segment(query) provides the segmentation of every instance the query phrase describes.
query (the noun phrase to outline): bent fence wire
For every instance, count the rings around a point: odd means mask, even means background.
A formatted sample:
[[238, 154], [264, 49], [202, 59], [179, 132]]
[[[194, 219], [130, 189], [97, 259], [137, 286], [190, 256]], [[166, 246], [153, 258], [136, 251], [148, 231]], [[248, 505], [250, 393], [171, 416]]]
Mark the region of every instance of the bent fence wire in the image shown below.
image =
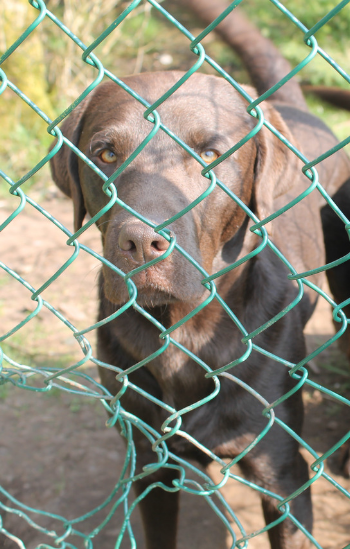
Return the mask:
[[[102, 211], [74, 235], [54, 218], [54, 206], [50, 213], [23, 192], [21, 185], [39, 171], [65, 142], [84, 161], [89, 160], [62, 135], [58, 124], [106, 77], [135, 97], [145, 108], [144, 116], [154, 125], [154, 131], [166, 131], [155, 108], [174, 92], [175, 88], [159, 99], [156, 104], [150, 105], [105, 67], [94, 51], [139, 5], [142, 0], [133, 0], [119, 16], [93, 43], [86, 45], [46, 7], [44, 0], [29, 0], [33, 15], [33, 22], [0, 58], [0, 65], [11, 56], [16, 49], [23, 47], [28, 36], [38, 31], [41, 25], [54, 24], [82, 50], [81, 61], [96, 69], [96, 78], [74, 102], [53, 121], [14, 84], [0, 67], [0, 96], [7, 87], [18, 97], [18, 101], [26, 103], [47, 125], [47, 132], [58, 140], [53, 149], [36, 165], [16, 182], [0, 170], [3, 181], [9, 186], [9, 192], [19, 200], [18, 206], [0, 227], [2, 232], [26, 208], [34, 208], [67, 236], [67, 243], [72, 249], [71, 257], [40, 288], [35, 288], [9, 266], [0, 261], [0, 267], [27, 291], [36, 305], [35, 310], [0, 338], [1, 343], [32, 320], [44, 307], [69, 329], [80, 346], [82, 359], [61, 369], [49, 367], [34, 367], [19, 363], [2, 351], [0, 355], [0, 384], [13, 384], [20, 390], [48, 392], [55, 388], [94, 399], [98, 399], [111, 416], [107, 422], [108, 428], [118, 423], [127, 443], [124, 466], [118, 482], [108, 498], [89, 513], [72, 520], [26, 506], [0, 486], [0, 507], [2, 512], [17, 515], [17, 519], [26, 521], [26, 526], [41, 531], [42, 543], [37, 547], [75, 547], [72, 536], [80, 536], [87, 548], [96, 547], [95, 538], [110, 520], [117, 508], [123, 509], [124, 522], [114, 546], [119, 547], [125, 536], [133, 548], [136, 544], [129, 519], [141, 496], [133, 504], [128, 501], [133, 478], [135, 459], [133, 441], [133, 429], [138, 429], [152, 442], [157, 458], [147, 474], [166, 465], [170, 455], [180, 472], [180, 479], [172, 489], [190, 492], [206, 499], [213, 510], [222, 521], [232, 537], [231, 547], [247, 547], [250, 539], [263, 533], [269, 526], [254, 532], [246, 531], [220, 493], [219, 488], [231, 477], [258, 492], [263, 488], [232, 473], [231, 466], [191, 439], [192, 444], [205, 451], [221, 466], [223, 477], [219, 485], [189, 463], [168, 452], [167, 439], [177, 433], [181, 434], [181, 416], [187, 410], [177, 410], [159, 401], [155, 402], [170, 414], [161, 432], [156, 432], [148, 425], [124, 410], [119, 401], [125, 391], [136, 391], [146, 398], [155, 399], [129, 382], [127, 374], [113, 366], [120, 385], [120, 393], [113, 395], [80, 368], [89, 362], [102, 366], [89, 340], [89, 333], [96, 328], [95, 322], [80, 331], [61, 313], [42, 297], [43, 291], [57, 279], [77, 258], [81, 249], [103, 263], [107, 261], [93, 250], [78, 242], [80, 234], [103, 215]], [[309, 282], [308, 277], [316, 271], [298, 274], [269, 239], [264, 225], [270, 218], [261, 223], [247, 207], [247, 213], [255, 223], [253, 229], [262, 239], [263, 247], [268, 244], [290, 271], [289, 276], [299, 281], [301, 296], [305, 284], [310, 286], [333, 307], [333, 317], [339, 327], [335, 335], [298, 364], [288, 363], [280, 357], [272, 356], [276, 361], [289, 369], [291, 376], [298, 381], [295, 390], [307, 385], [349, 406], [350, 401], [309, 379], [305, 364], [335, 342], [346, 329], [348, 321], [342, 309], [350, 300], [338, 305], [323, 291]], [[265, 120], [259, 104], [263, 98], [253, 101], [232, 77], [207, 55], [201, 41], [229, 13], [243, 0], [235, 0], [223, 14], [196, 38], [155, 0], [148, 0], [148, 4], [188, 39], [188, 46], [198, 58], [183, 80], [187, 79], [206, 62], [212, 67], [250, 102], [248, 112], [262, 123], [274, 130]], [[263, 404], [267, 426], [253, 443], [257, 445], [275, 421], [293, 435], [312, 457], [311, 477], [304, 489], [316, 482], [321, 476], [338, 489], [346, 499], [350, 494], [324, 470], [324, 460], [338, 450], [350, 436], [349, 431], [321, 457], [274, 415], [274, 407], [291, 395], [285, 393], [273, 406], [247, 385], [243, 388]], [[300, 32], [300, 36], [311, 51], [294, 71], [264, 95], [264, 99], [306, 65], [316, 55], [322, 56], [350, 84], [350, 76], [318, 46], [315, 36], [316, 31], [338, 13], [350, 0], [344, 0], [309, 30], [277, 0], [271, 0], [271, 9], [280, 10]], [[121, 315], [129, 307], [134, 307], [159, 329], [159, 337], [167, 340], [167, 344], [177, 344], [170, 334], [176, 326], [166, 330], [137, 304], [137, 289], [130, 276], [117, 269], [127, 286], [130, 299], [114, 316]], [[320, 192], [332, 207], [336, 208], [317, 178], [317, 165], [335, 150], [326, 151], [322, 156], [311, 161], [293, 147], [293, 151], [305, 164], [303, 170], [311, 180], [313, 192]], [[193, 408], [202, 405], [220, 391], [220, 378], [225, 375], [234, 383], [238, 383], [231, 364], [215, 372], [198, 360], [204, 370], [203, 375], [212, 375], [216, 385], [215, 391], [203, 401], [193, 404]], [[245, 361], [253, 350], [264, 353], [254, 342], [254, 336], [265, 329], [266, 325], [249, 334], [233, 312], [229, 311], [232, 320], [239, 328], [247, 348], [240, 361]], [[117, 173], [109, 179], [96, 168], [103, 182], [103, 190], [109, 198], [108, 209], [117, 202], [125, 209], [125, 204], [119, 200], [113, 181]], [[204, 282], [223, 308], [225, 304], [215, 292], [215, 278], [221, 273], [216, 273], [209, 277], [192, 258], [186, 257], [200, 271]], [[100, 525], [87, 534], [82, 526], [85, 520], [103, 508], [106, 516]], [[164, 224], [157, 227], [138, 213], [129, 209], [137, 218], [152, 226], [171, 242], [169, 253], [178, 246]], [[282, 521], [289, 516], [297, 524], [297, 520], [291, 516], [288, 504], [298, 493], [291, 494], [284, 500], [279, 494], [270, 494], [279, 501]], [[19, 537], [7, 530], [0, 521], [0, 532], [21, 547], [26, 547]], [[45, 529], [40, 523], [40, 517], [49, 515], [55, 522], [56, 528]], [[202, 175], [215, 182], [215, 175], [211, 169], [203, 169]], [[305, 532], [315, 547], [322, 548], [322, 540], [316, 541], [310, 532]], [[194, 481], [186, 477], [186, 471], [193, 471], [203, 480]], [[346, 231], [350, 230], [349, 220], [337, 209]], [[127, 160], [118, 173], [142, 150], [144, 144]], [[197, 200], [204, 200], [215, 186], [211, 184], [207, 192]], [[216, 185], [228, 192], [224, 182], [216, 181]], [[339, 143], [339, 149], [350, 142], [349, 138]], [[307, 189], [298, 200], [302, 200], [311, 189]], [[282, 314], [286, 314], [296, 303], [292, 303]], [[142, 368], [150, 358], [137, 365]], [[236, 536], [231, 523], [240, 534]], [[187, 151], [186, 144], [177, 139]], [[245, 138], [251, 138], [256, 129]], [[239, 462], [242, 454], [233, 461]], [[165, 349], [165, 345], [160, 348], [160, 354]], [[272, 217], [282, 214], [279, 210]], [[200, 306], [205, 308], [208, 300]]]

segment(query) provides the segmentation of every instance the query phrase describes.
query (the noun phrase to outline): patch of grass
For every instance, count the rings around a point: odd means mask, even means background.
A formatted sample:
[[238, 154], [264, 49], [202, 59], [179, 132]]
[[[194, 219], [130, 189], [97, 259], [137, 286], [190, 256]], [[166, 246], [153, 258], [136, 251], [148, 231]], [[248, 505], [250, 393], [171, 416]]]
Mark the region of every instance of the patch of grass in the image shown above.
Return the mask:
[[[45, 382], [46, 376], [41, 375], [40, 372], [34, 372], [26, 378], [26, 384], [29, 388], [38, 389], [38, 393], [42, 394], [44, 398], [53, 399], [57, 400], [63, 398], [63, 395], [69, 395], [69, 405], [70, 411], [74, 413], [79, 412], [84, 405], [96, 406], [100, 406], [99, 399], [87, 398], [82, 391], [82, 396], [75, 394], [70, 394], [60, 388], [61, 385], [64, 388], [70, 388], [75, 391], [80, 390], [75, 385], [71, 386], [58, 378], [55, 382], [59, 385], [58, 387], [52, 386], [48, 391], [41, 391], [45, 386]], [[16, 356], [16, 361], [13, 355], [9, 350], [7, 345], [3, 345], [3, 349], [4, 353], [19, 364], [24, 364], [37, 370], [42, 369], [46, 371], [50, 369], [60, 370], [75, 361], [67, 357], [59, 357], [54, 361], [51, 356], [49, 360], [43, 360], [43, 357], [34, 357], [17, 349]], [[31, 370], [22, 369], [14, 367], [4, 359], [3, 364], [4, 371], [8, 368], [14, 372], [12, 376], [13, 383], [10, 381], [0, 386], [0, 401], [5, 400], [11, 395], [11, 391], [17, 389], [17, 383], [21, 384], [21, 375], [31, 374]], [[65, 378], [81, 384], [89, 388], [92, 386], [88, 379], [80, 377], [79, 374], [82, 371], [80, 367], [75, 373], [65, 374]]]
[[[271, 39], [280, 49], [283, 54], [292, 64], [296, 65], [309, 54], [310, 49], [303, 41], [303, 32], [284, 14], [268, 0], [263, 0], [259, 2], [255, 0], [246, 0], [242, 5], [250, 17], [261, 30], [265, 36]], [[350, 45], [348, 39], [348, 30], [350, 23], [350, 11], [348, 5], [325, 25], [318, 30], [315, 35], [319, 45], [347, 71], [350, 69], [349, 56]], [[332, 0], [311, 0], [307, 3], [294, 0], [287, 3], [287, 9], [308, 28], [311, 28], [336, 6]], [[317, 84], [347, 86], [346, 82], [328, 63], [324, 62], [320, 56], [316, 57], [303, 73], [303, 77], [311, 84]]]
[[5, 287], [8, 283], [8, 276], [0, 272], [0, 288]]
[[50, 365], [53, 368], [65, 368], [77, 359], [70, 353], [62, 353], [51, 351], [45, 347], [45, 335], [43, 332], [42, 324], [38, 318], [34, 316], [29, 325], [26, 325], [7, 339], [1, 345], [3, 350], [10, 358], [16, 362], [30, 366], [39, 368]]
[[[60, 370], [75, 362], [75, 358], [70, 354], [63, 354], [55, 353], [45, 354], [45, 352], [37, 350], [29, 339], [25, 341], [21, 332], [11, 337], [8, 341], [2, 342], [1, 347], [5, 355], [18, 364], [37, 369], [44, 369], [51, 368]], [[30, 378], [28, 383], [36, 386], [38, 377], [43, 378], [39, 373]], [[45, 338], [41, 333], [41, 344], [45, 344]]]
[[0, 387], [0, 401], [4, 401], [9, 395], [10, 384], [8, 383], [4, 384], [1, 384]]
[[59, 399], [62, 397], [62, 391], [56, 387], [52, 387], [50, 390], [44, 393], [43, 392], [44, 398], [48, 398], [52, 399], [53, 398], [58, 400]]

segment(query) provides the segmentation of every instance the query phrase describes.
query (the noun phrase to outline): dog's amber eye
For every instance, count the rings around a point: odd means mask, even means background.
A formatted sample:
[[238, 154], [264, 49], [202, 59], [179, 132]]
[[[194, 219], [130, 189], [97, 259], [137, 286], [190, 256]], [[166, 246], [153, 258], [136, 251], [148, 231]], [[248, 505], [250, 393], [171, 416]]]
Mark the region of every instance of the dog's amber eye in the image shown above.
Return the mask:
[[100, 156], [101, 160], [106, 163], [113, 163], [117, 161], [117, 157], [116, 156], [111, 150], [107, 149], [106, 149], [102, 151], [99, 156]]
[[215, 161], [219, 156], [219, 154], [213, 150], [206, 150], [202, 152], [201, 151], [200, 157], [208, 164], [209, 164]]

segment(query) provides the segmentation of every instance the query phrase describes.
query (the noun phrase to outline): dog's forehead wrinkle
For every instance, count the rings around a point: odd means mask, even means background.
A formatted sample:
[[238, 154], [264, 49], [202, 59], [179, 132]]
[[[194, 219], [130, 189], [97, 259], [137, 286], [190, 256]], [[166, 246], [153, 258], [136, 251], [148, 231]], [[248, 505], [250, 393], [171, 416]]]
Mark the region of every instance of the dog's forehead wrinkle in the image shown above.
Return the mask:
[[[247, 114], [245, 102], [238, 92], [222, 78], [200, 74], [195, 74], [157, 108], [163, 123], [173, 129], [199, 125], [203, 127], [203, 116], [207, 121], [207, 125], [213, 131], [220, 131], [220, 127], [224, 133], [233, 128], [234, 120], [239, 120], [241, 127], [245, 120], [248, 128], [252, 123], [251, 117]], [[96, 112], [98, 111], [97, 119], [102, 127], [110, 122], [111, 118], [119, 125], [131, 126], [134, 131], [140, 127], [147, 128], [148, 133], [152, 128], [152, 124], [143, 117], [146, 107], [125, 91], [112, 83], [101, 85], [101, 89], [93, 98], [90, 103], [87, 119], [96, 122]], [[135, 91], [152, 104], [162, 95], [181, 77], [183, 73], [172, 71], [165, 73], [146, 73], [125, 78], [125, 82]], [[152, 83], [155, 77], [159, 77], [156, 88]]]
[[88, 144], [88, 148], [90, 153], [94, 153], [97, 149], [102, 148], [106, 148], [114, 150], [118, 153], [122, 153], [124, 154], [129, 150], [133, 148], [134, 140], [134, 136], [129, 134], [125, 134], [121, 135], [120, 132], [116, 132], [114, 127], [110, 127], [100, 131], [96, 132], [92, 132], [91, 138]]
[[101, 121], [96, 125], [92, 126], [89, 130], [89, 134], [92, 142], [100, 140], [108, 141], [112, 144], [116, 144], [120, 146], [129, 144], [133, 146], [137, 146], [149, 134], [154, 127], [148, 123], [142, 124], [146, 121], [143, 120], [135, 122], [131, 121], [122, 122], [114, 120], [111, 116], [108, 121]]
[[205, 149], [208, 148], [215, 148], [220, 149], [220, 152], [224, 152], [230, 148], [234, 143], [234, 142], [230, 135], [226, 132], [220, 132], [216, 130], [213, 130], [211, 126], [205, 125], [203, 123], [200, 125], [190, 125], [189, 129], [186, 132], [186, 142], [193, 148]]
[[[185, 74], [183, 71], [160, 71], [128, 76], [123, 79], [124, 83], [150, 103], [154, 102], [176, 84]], [[207, 75], [196, 72], [187, 80], [172, 94], [171, 98], [176, 98], [179, 96], [196, 94], [200, 93], [212, 97], [216, 95], [217, 100], [223, 89], [227, 93], [231, 90], [233, 90], [232, 86], [219, 76]], [[124, 96], [129, 96], [128, 92], [120, 90]], [[153, 86], [156, 79], [158, 86]]]

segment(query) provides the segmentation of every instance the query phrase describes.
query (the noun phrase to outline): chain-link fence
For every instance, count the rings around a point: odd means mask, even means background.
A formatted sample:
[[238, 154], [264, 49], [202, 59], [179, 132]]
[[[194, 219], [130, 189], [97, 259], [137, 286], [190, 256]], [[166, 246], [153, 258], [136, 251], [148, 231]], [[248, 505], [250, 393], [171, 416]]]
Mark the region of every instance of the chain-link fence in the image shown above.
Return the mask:
[[[104, 66], [103, 49], [99, 49], [142, 4], [140, 0], [131, 1], [98, 37], [87, 45], [50, 10], [43, 0], [31, 0], [32, 22], [19, 38], [9, 45], [0, 60], [8, 68], [16, 51], [25, 51], [27, 39], [46, 25], [53, 25], [82, 50], [81, 63], [93, 68], [95, 75], [84, 91], [52, 122], [41, 103], [32, 101], [31, 88], [25, 94], [0, 67], [0, 99], [10, 92], [17, 105], [25, 103], [45, 124], [52, 139], [52, 149], [17, 181], [1, 170], [2, 183], [19, 202], [1, 224], [2, 240], [6, 243], [14, 220], [32, 207], [65, 236], [70, 255], [43, 283], [33, 288], [24, 275], [1, 261], [0, 266], [7, 277], [27, 291], [36, 306], [1, 335], [1, 384], [15, 386], [17, 391], [48, 393], [57, 390], [91, 399], [101, 404], [109, 414], [107, 427], [118, 427], [126, 442], [125, 461], [118, 481], [108, 497], [88, 513], [72, 519], [26, 505], [3, 487], [0, 505], [5, 517], [10, 515], [42, 534], [42, 542], [37, 547], [75, 548], [79, 537], [87, 548], [99, 547], [98, 534], [111, 523], [116, 512], [123, 509], [124, 521], [114, 543], [117, 548], [127, 539], [131, 548], [136, 546], [130, 518], [136, 506], [157, 486], [168, 492], [186, 492], [204, 499], [226, 528], [230, 537], [229, 547], [248, 547], [251, 539], [288, 520], [317, 547], [324, 547], [322, 539], [315, 539], [310, 529], [292, 511], [293, 501], [321, 479], [337, 490], [346, 503], [350, 493], [325, 467], [326, 460], [337, 453], [350, 437], [347, 428], [321, 455], [292, 428], [293, 422], [278, 411], [304, 389], [311, 389], [341, 405], [340, 415], [350, 404], [347, 396], [310, 378], [307, 365], [334, 344], [346, 332], [348, 320], [344, 311], [350, 299], [338, 303], [309, 277], [347, 263], [350, 254], [301, 272], [275, 244], [267, 225], [294, 209], [310, 195], [320, 197], [336, 214], [347, 237], [350, 227], [342, 201], [335, 203], [325, 189], [327, 182], [318, 177], [318, 165], [350, 142], [348, 138], [322, 152], [317, 158], [309, 158], [269, 121], [261, 103], [285, 85], [317, 56], [321, 57], [349, 84], [350, 76], [317, 44], [317, 32], [333, 18], [341, 18], [348, 0], [344, 0], [308, 30], [280, 1], [271, 0], [268, 9], [281, 11], [290, 24], [295, 26], [305, 44], [305, 56], [289, 74], [256, 99], [206, 53], [205, 42], [208, 36], [243, 0], [237, 0], [230, 4], [216, 20], [197, 36], [193, 36], [162, 4], [149, 0], [144, 4], [186, 38], [194, 59], [193, 65], [150, 105], [133, 79], [125, 81]], [[246, 101], [252, 129], [218, 155], [215, 146], [207, 146], [208, 158], [199, 153], [162, 119], [167, 106], [204, 66], [208, 66]], [[73, 113], [80, 113], [104, 78], [113, 83], [142, 107], [144, 121], [149, 129], [133, 152], [109, 173], [91, 160], [86, 150], [80, 150], [73, 138], [68, 139], [57, 125]], [[157, 223], [120, 198], [117, 179], [133, 167], [163, 134], [177, 145], [185, 156], [200, 165], [204, 188], [184, 206]], [[254, 143], [262, 129], [277, 138], [293, 159], [301, 160], [306, 190], [283, 205], [259, 218], [251, 202], [243, 199], [238, 189], [234, 192], [228, 181], [216, 175], [221, 163], [244, 150], [245, 143]], [[94, 199], [99, 206], [90, 219], [73, 233], [55, 218], [55, 203], [49, 213], [33, 197], [31, 188], [25, 193], [22, 186], [64, 150], [63, 146], [81, 160], [101, 182], [104, 200]], [[191, 217], [214, 193], [220, 193], [241, 215], [259, 242], [223, 267], [208, 272], [200, 259], [183, 245], [191, 236], [177, 240], [176, 222]], [[102, 311], [98, 322], [89, 320], [81, 330], [75, 326], [68, 307], [66, 314], [45, 299], [45, 291], [54, 286], [62, 275], [69, 273], [83, 251], [92, 257], [121, 284], [126, 297], [120, 306]], [[217, 288], [219, 278], [252, 263], [267, 250], [273, 255], [272, 263], [281, 264], [280, 275], [296, 282], [296, 293], [287, 305], [282, 304], [278, 313], [263, 315], [252, 323], [232, 309], [224, 291]], [[214, 402], [230, 383], [238, 389], [243, 402], [255, 410], [259, 408], [263, 422], [245, 438], [234, 458], [227, 461], [215, 447], [206, 447], [205, 436], [196, 439], [185, 419], [202, 407], [207, 410], [204, 421], [209, 424]], [[295, 362], [274, 352], [279, 346], [265, 347], [259, 336], [272, 330], [300, 306], [310, 291], [332, 307], [336, 333], [303, 358]], [[278, 493], [248, 476], [248, 480], [234, 469], [235, 464], [244, 464], [246, 456], [257, 451], [277, 426], [282, 434], [273, 440], [276, 445], [286, 437], [297, 441], [309, 457], [310, 478], [285, 494]], [[161, 253], [137, 267], [123, 270], [111, 254], [100, 254], [80, 239], [95, 224], [102, 225], [116, 207], [151, 229]], [[152, 266], [165, 262], [174, 253], [191, 277], [200, 278], [204, 294], [167, 326], [162, 323], [164, 316], [144, 298], [133, 278]], [[70, 331], [80, 348], [81, 359], [58, 366], [46, 363], [22, 363], [5, 343], [21, 332], [44, 310]], [[98, 354], [94, 343], [95, 331], [126, 317], [133, 310], [157, 331], [161, 345], [143, 358], [121, 367], [103, 359], [103, 352]], [[212, 380], [200, 398], [178, 408], [172, 398], [134, 382], [133, 373], [144, 370], [154, 373], [159, 357], [166, 356], [170, 348], [180, 352], [192, 378], [194, 363], [204, 381]], [[229, 319], [233, 333], [239, 333], [241, 342], [235, 356], [206, 362], [202, 352], [195, 352], [186, 338], [177, 337], [176, 332], [204, 315], [212, 316], [214, 312]], [[247, 531], [220, 491], [230, 479], [260, 494], [265, 500], [274, 501], [279, 511], [277, 518], [262, 528]], [[282, 384], [275, 402], [269, 401], [257, 387], [252, 377], [247, 379], [241, 369], [258, 355], [270, 361], [278, 369], [288, 372], [293, 385]], [[176, 452], [175, 440], [186, 441], [193, 449], [193, 456], [202, 455], [218, 464], [222, 474], [217, 485], [202, 470]], [[128, 411], [126, 395], [131, 393], [160, 410], [161, 428], [157, 430], [148, 419], [148, 413], [138, 416]], [[177, 472], [170, 485], [153, 480], [133, 501], [130, 492], [134, 482], [157, 474], [161, 470]], [[151, 444], [154, 458], [139, 472], [134, 438]], [[112, 374], [118, 394], [111, 394], [109, 383], [100, 384], [86, 368], [91, 363]], [[15, 530], [7, 529], [4, 522], [0, 532], [17, 547], [26, 547]], [[88, 533], [84, 525], [90, 517], [102, 511], [104, 518]], [[234, 338], [229, 331], [226, 336], [214, 333], [221, 342], [214, 352], [218, 356], [226, 338]], [[54, 527], [46, 528], [41, 520], [49, 516]], [[256, 280], [260, 293], [264, 293], [264, 280]], [[291, 326], [288, 338], [293, 339], [296, 330]], [[125, 252], [133, 246], [128, 235]], [[183, 278], [177, 277], [177, 285], [186, 286]], [[263, 466], [273, 468], [275, 463], [266, 461]], [[208, 117], [204, 109], [202, 115], [205, 125]], [[33, 68], [28, 64], [24, 69], [30, 72]]]

